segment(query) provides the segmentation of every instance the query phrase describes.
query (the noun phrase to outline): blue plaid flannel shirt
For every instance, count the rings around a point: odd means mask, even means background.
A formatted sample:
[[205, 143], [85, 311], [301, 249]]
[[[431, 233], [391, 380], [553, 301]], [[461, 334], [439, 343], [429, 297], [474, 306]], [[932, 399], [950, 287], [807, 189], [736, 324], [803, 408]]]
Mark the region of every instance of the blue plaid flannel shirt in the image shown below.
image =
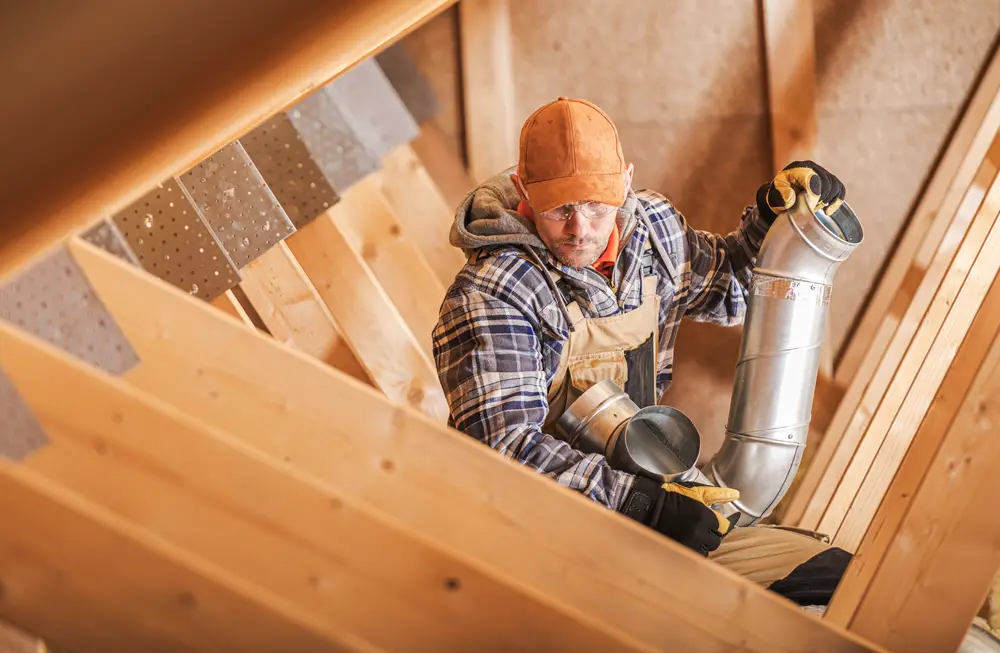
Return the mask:
[[[548, 412], [547, 393], [569, 333], [568, 325], [538, 265], [517, 246], [500, 246], [472, 255], [446, 293], [433, 336], [434, 355], [440, 381], [450, 406], [449, 425], [475, 438], [499, 452], [612, 509], [619, 510], [633, 484], [634, 475], [612, 469], [601, 454], [585, 454], [541, 430]], [[678, 284], [672, 283], [659, 256], [653, 256], [660, 298], [657, 397], [672, 383], [673, 348], [679, 323], [683, 317], [727, 326], [743, 323], [753, 263], [768, 228], [754, 206], [746, 207], [735, 230], [723, 236], [693, 229], [664, 196], [646, 189], [636, 193], [679, 276]], [[544, 262], [563, 274], [558, 286], [568, 301], [576, 300], [586, 318], [610, 316], [637, 308], [642, 297], [641, 259], [648, 228], [639, 220], [620, 254], [611, 282], [593, 269], [562, 266], [547, 250], [536, 250]]]

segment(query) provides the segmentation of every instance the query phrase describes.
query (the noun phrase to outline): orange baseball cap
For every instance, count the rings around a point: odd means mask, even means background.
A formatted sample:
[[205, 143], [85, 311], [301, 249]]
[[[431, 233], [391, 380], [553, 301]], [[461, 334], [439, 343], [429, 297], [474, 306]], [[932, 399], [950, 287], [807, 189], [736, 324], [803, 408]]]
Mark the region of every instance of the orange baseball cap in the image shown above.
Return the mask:
[[533, 112], [524, 123], [520, 136], [518, 174], [523, 183], [533, 209], [537, 212], [545, 212], [563, 204], [593, 201], [618, 206], [624, 203], [626, 195], [623, 175], [626, 165], [617, 129], [608, 115], [594, 104], [580, 99], [560, 97]]

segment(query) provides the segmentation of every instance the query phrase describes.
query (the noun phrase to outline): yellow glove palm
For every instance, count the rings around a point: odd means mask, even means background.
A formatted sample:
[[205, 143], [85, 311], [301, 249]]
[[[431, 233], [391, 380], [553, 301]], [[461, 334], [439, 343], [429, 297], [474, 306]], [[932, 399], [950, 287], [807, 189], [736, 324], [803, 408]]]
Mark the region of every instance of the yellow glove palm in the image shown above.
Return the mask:
[[[677, 493], [699, 502], [711, 509], [713, 505], [727, 504], [740, 498], [740, 494], [737, 489], [731, 488], [687, 483], [667, 482], [662, 485], [663, 490]], [[719, 522], [719, 533], [724, 535], [734, 526], [726, 517], [712, 509]]]
[[822, 167], [810, 161], [797, 161], [790, 164], [780, 171], [766, 188], [766, 205], [775, 215], [794, 206], [798, 192], [805, 192], [807, 206], [813, 211], [822, 210], [828, 215], [833, 214], [841, 205], [845, 196], [845, 190], [841, 181]]

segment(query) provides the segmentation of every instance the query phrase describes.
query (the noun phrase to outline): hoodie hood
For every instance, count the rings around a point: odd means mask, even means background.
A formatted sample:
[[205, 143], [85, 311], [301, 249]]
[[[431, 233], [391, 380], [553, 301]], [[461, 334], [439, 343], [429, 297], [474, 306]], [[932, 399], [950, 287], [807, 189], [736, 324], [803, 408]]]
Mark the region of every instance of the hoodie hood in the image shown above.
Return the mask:
[[[507, 245], [518, 245], [547, 250], [546, 245], [539, 237], [532, 221], [516, 211], [521, 196], [509, 176], [517, 170], [513, 166], [484, 182], [470, 192], [458, 207], [450, 234], [450, 244], [461, 248], [468, 257], [475, 249]], [[630, 188], [624, 206], [627, 218], [619, 223], [619, 228], [623, 234], [629, 233], [636, 220], [635, 214], [639, 199]]]
[[468, 257], [476, 249], [510, 244], [523, 245], [544, 249], [545, 245], [538, 235], [531, 220], [520, 215], [516, 210], [520, 197], [510, 175], [516, 170], [512, 167], [484, 182], [467, 194], [457, 210], [450, 234], [450, 242], [453, 246], [461, 248]]

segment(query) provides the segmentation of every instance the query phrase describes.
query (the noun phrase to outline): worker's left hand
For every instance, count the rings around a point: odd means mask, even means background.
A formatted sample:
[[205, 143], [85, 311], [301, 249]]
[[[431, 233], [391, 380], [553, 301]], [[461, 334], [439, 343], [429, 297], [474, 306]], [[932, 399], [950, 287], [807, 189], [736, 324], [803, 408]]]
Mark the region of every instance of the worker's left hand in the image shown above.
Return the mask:
[[793, 207], [799, 192], [804, 192], [807, 204], [812, 211], [821, 210], [830, 215], [838, 209], [845, 198], [846, 190], [843, 184], [838, 178], [813, 161], [796, 161], [789, 164], [770, 182], [761, 186], [758, 190], [756, 200], [758, 210], [762, 217], [771, 224], [778, 214]]

